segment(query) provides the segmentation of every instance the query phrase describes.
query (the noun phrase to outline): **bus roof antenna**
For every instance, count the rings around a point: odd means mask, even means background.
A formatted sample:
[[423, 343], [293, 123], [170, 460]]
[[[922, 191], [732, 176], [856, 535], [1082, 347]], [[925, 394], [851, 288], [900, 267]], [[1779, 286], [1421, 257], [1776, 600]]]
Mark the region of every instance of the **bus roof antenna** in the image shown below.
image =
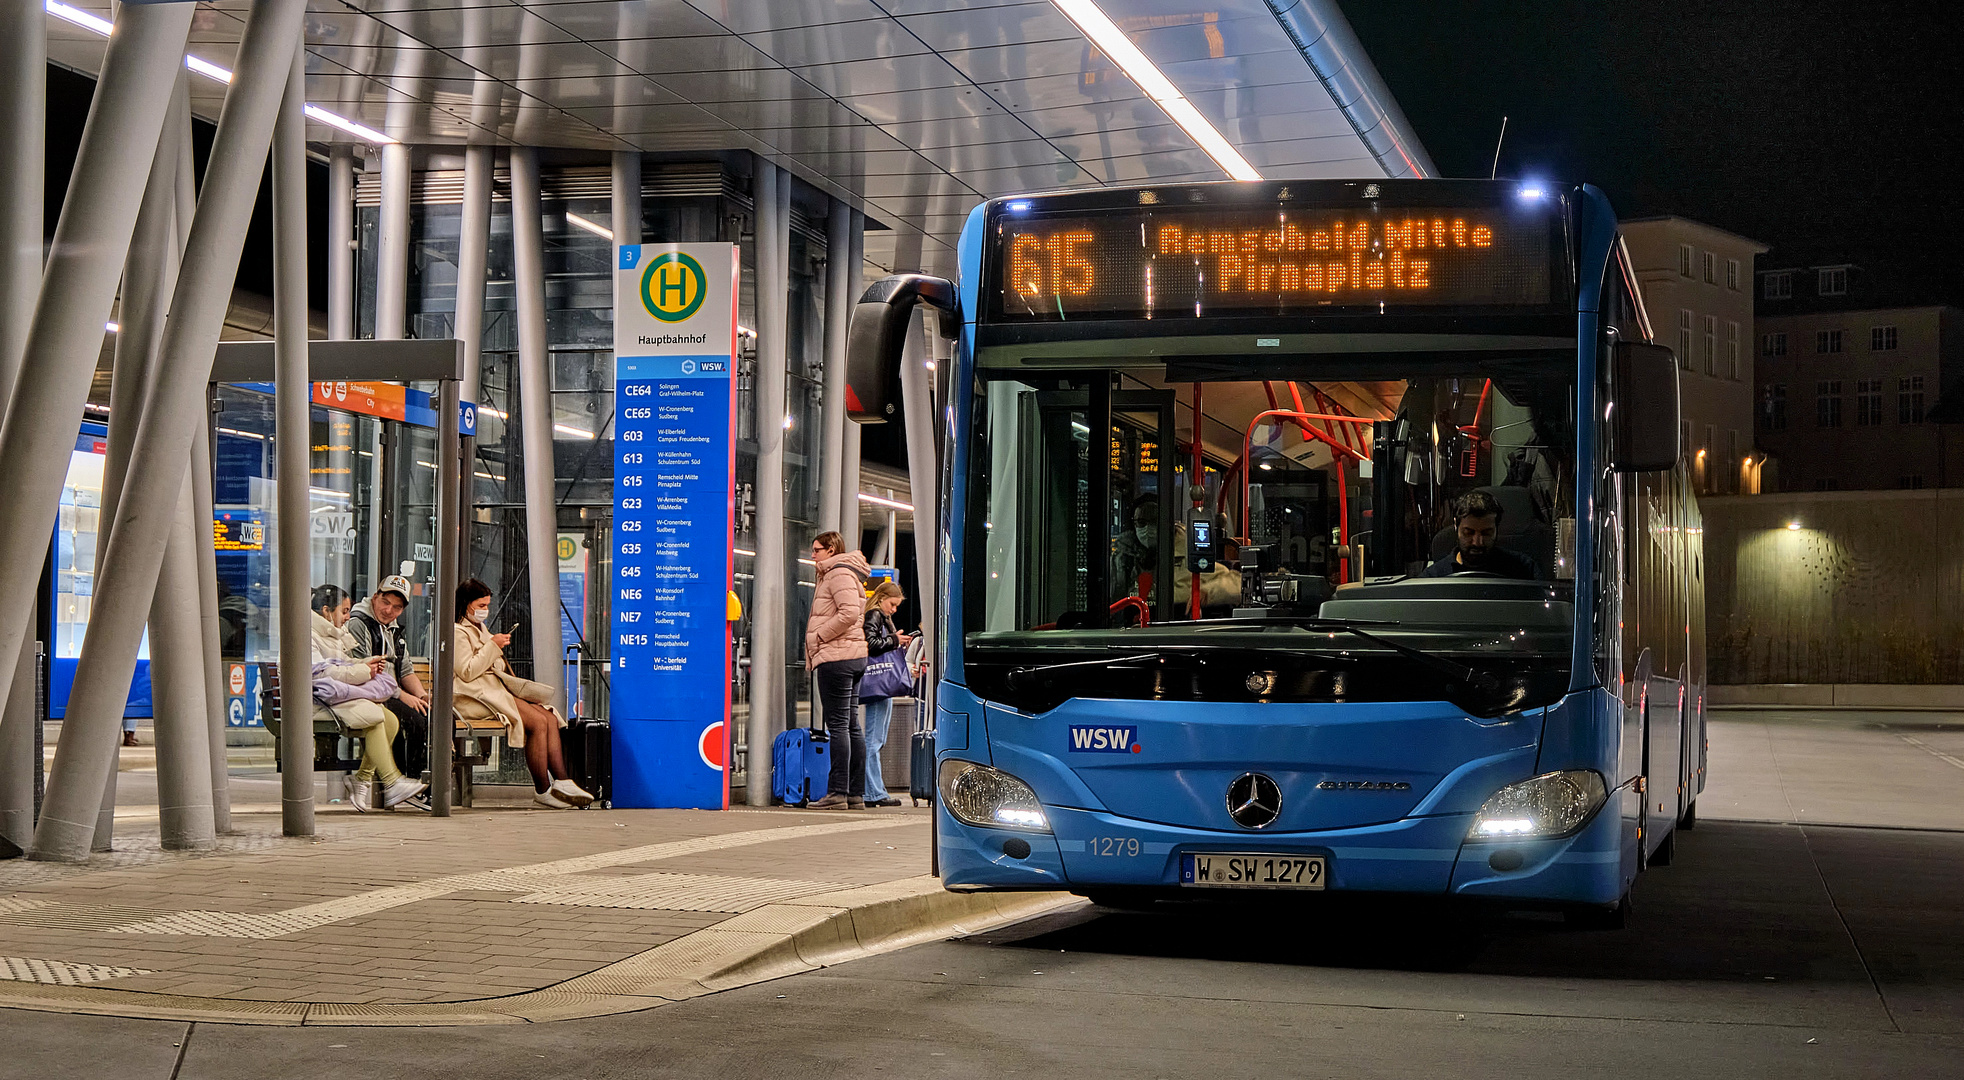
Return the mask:
[[1504, 115], [1498, 138], [1492, 167], [1490, 171], [1490, 179], [1497, 179], [1497, 167], [1502, 145], [1504, 140], [1508, 117]]

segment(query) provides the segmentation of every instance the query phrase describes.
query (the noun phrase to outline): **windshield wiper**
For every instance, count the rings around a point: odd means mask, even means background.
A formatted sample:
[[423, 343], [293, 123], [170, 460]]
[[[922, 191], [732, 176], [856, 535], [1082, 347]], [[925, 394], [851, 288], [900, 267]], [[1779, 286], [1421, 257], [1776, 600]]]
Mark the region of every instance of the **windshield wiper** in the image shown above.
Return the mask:
[[1161, 659], [1161, 653], [1147, 653], [1128, 656], [1058, 663], [1012, 669], [1005, 678], [1012, 688], [1025, 679], [1070, 669], [1103, 668], [1132, 665]]
[[1284, 624], [1312, 630], [1325, 630], [1347, 633], [1404, 656], [1454, 680], [1484, 691], [1498, 691], [1501, 687], [1499, 680], [1486, 673], [1414, 647], [1388, 639], [1365, 629], [1398, 626], [1398, 622], [1330, 619], [1312, 616], [1279, 615], [1271, 617], [1237, 617], [1196, 620], [1183, 625], [1269, 625]]

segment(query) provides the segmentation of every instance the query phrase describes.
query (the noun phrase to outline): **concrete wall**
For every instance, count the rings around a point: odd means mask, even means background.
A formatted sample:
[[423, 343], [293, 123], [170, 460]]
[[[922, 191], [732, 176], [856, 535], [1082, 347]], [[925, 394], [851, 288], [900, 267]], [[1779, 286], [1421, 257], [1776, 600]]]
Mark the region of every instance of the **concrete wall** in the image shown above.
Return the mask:
[[1718, 684], [1964, 684], [1964, 491], [1946, 490], [1805, 493], [1703, 499], [1711, 682]]

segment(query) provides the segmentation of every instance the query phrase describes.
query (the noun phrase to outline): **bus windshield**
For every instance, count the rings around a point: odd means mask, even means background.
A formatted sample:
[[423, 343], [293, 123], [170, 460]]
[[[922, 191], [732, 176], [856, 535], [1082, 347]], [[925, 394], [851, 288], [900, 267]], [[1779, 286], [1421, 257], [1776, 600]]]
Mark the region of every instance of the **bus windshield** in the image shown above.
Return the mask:
[[[1086, 371], [978, 360], [963, 520], [965, 665], [973, 690], [1015, 708], [1042, 711], [1074, 696], [1260, 701], [1452, 701], [1481, 716], [1548, 704], [1567, 689], [1573, 635], [1576, 359], [1572, 347], [1504, 353], [1388, 352], [1268, 358], [1120, 359]], [[1459, 510], [1486, 511], [1466, 537]]]

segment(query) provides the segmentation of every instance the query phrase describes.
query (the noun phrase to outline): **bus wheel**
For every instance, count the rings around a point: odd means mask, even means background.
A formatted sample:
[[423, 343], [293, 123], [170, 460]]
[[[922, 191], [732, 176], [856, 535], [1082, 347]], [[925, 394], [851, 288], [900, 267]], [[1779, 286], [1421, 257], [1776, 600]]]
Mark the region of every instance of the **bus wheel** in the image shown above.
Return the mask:
[[1696, 803], [1694, 799], [1687, 807], [1678, 824], [1678, 829], [1689, 830], [1695, 829], [1697, 822]]
[[1626, 893], [1615, 905], [1605, 906], [1591, 905], [1568, 908], [1564, 913], [1567, 924], [1579, 930], [1596, 931], [1622, 930], [1626, 928], [1631, 906], [1630, 896]]

